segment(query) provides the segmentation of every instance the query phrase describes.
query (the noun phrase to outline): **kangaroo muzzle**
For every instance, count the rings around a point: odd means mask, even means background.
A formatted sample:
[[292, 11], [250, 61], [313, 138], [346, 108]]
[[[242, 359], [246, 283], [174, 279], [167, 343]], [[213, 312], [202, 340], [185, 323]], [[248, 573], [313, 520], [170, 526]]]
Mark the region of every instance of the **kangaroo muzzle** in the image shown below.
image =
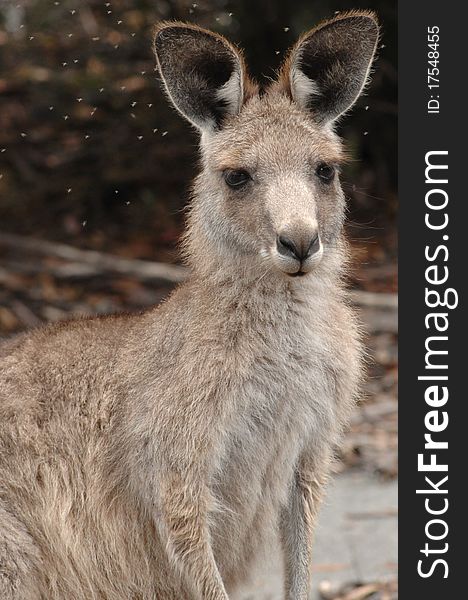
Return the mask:
[[277, 267], [284, 272], [290, 275], [295, 276], [305, 275], [319, 262], [323, 251], [318, 229], [315, 225], [307, 224], [284, 227], [279, 231], [276, 237], [276, 245], [273, 251], [273, 259]]

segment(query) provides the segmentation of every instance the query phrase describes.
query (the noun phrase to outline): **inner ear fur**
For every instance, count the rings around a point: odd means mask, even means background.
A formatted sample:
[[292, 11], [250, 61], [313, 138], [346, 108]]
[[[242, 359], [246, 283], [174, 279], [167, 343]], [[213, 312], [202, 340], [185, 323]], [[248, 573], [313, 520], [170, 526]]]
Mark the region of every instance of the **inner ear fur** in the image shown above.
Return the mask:
[[241, 51], [220, 35], [201, 28], [195, 25], [178, 22], [162, 22], [156, 26], [153, 45], [159, 70], [169, 96], [174, 105], [188, 120], [201, 129], [218, 129], [227, 115], [238, 114], [244, 101], [256, 91], [247, 74], [246, 67]]
[[353, 11], [343, 13], [332, 19], [323, 22], [313, 29], [303, 34], [290, 51], [278, 77], [279, 87], [304, 109], [311, 112], [316, 121], [321, 122], [332, 121], [348, 110], [358, 98], [366, 84], [379, 39], [379, 25], [375, 14], [370, 11]]

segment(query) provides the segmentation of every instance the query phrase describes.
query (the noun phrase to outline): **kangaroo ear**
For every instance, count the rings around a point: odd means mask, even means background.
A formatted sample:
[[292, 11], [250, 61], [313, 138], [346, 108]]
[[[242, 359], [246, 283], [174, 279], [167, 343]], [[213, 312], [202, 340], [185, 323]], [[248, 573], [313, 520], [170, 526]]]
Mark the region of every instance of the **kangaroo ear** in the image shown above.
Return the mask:
[[240, 52], [223, 37], [193, 25], [175, 22], [166, 22], [157, 26], [154, 41], [154, 49], [158, 66], [169, 97], [174, 105], [190, 122], [203, 131], [219, 129], [225, 117], [237, 114], [240, 110], [244, 99], [245, 66]]
[[288, 92], [294, 101], [303, 108], [313, 113], [315, 120], [325, 123], [332, 121], [348, 110], [354, 103], [362, 92], [367, 80], [379, 37], [379, 28], [375, 15], [369, 12], [350, 12], [325, 22], [302, 36], [292, 49], [280, 73], [279, 82], [283, 89]]

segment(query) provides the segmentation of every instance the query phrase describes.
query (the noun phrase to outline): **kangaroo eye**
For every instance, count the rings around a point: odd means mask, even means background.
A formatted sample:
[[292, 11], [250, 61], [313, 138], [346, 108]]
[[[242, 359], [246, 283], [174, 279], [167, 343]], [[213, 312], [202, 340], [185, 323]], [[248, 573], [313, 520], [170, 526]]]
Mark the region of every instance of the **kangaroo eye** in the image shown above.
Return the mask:
[[223, 176], [224, 174], [224, 179], [227, 185], [232, 188], [239, 188], [245, 185], [251, 178], [248, 172], [244, 170], [233, 170], [229, 169], [224, 171]]
[[317, 167], [316, 172], [317, 175], [322, 182], [328, 184], [332, 182], [334, 178], [335, 174], [335, 168], [331, 165], [323, 163]]

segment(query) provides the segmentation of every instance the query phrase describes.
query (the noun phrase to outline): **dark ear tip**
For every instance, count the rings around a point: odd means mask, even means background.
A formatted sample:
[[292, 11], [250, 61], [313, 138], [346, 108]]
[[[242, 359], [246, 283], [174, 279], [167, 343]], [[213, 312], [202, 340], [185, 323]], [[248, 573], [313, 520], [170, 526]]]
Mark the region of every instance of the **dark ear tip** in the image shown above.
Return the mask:
[[153, 35], [153, 42], [155, 46], [157, 42], [162, 42], [177, 38], [184, 34], [199, 34], [204, 32], [204, 30], [196, 25], [179, 21], [161, 21], [154, 26]]
[[338, 13], [332, 20], [336, 20], [355, 19], [365, 21], [370, 21], [378, 25], [379, 21], [377, 13], [373, 10], [359, 10], [348, 10]]
[[178, 38], [182, 36], [190, 36], [198, 38], [207, 38], [210, 40], [215, 40], [224, 44], [230, 46], [226, 39], [221, 35], [192, 23], [180, 21], [162, 21], [157, 23], [154, 27], [153, 37], [154, 41], [162, 39]]
[[336, 18], [331, 20], [330, 23], [342, 21], [348, 21], [353, 22], [370, 33], [374, 33], [378, 36], [380, 32], [380, 25], [377, 13], [371, 10], [357, 10], [353, 11], [348, 11], [338, 14]]
[[171, 28], [173, 23], [165, 21], [161, 21], [156, 24], [153, 29], [153, 47], [155, 51], [160, 42], [164, 41], [166, 35]]
[[159, 36], [164, 30], [169, 28], [173, 26], [174, 22], [168, 21], [159, 21], [154, 25], [153, 30], [153, 35], [155, 38]]

